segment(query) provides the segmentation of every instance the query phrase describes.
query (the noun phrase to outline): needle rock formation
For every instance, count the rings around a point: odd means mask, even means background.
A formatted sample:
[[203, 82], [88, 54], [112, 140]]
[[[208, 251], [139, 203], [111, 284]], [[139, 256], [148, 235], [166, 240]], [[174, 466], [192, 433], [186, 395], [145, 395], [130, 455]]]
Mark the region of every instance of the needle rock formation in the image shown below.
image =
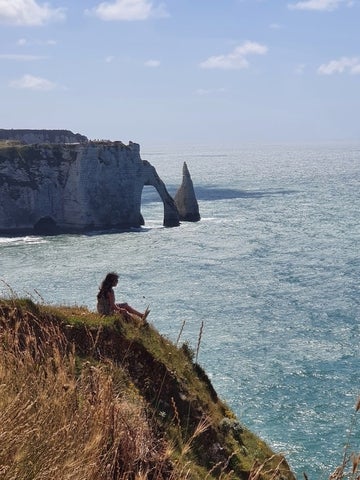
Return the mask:
[[195, 222], [200, 220], [199, 208], [194, 189], [193, 184], [186, 162], [184, 162], [183, 167], [183, 178], [182, 183], [175, 195], [174, 200], [179, 213], [180, 220], [184, 221]]

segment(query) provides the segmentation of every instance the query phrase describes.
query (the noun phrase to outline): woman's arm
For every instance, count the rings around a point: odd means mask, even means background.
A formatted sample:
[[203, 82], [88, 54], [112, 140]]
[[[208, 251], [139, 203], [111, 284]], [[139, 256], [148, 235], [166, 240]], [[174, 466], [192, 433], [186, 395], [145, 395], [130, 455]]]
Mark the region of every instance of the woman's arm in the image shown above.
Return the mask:
[[113, 290], [110, 290], [107, 295], [108, 295], [108, 298], [110, 307], [110, 311], [113, 312], [120, 311], [119, 307], [115, 304], [115, 295]]

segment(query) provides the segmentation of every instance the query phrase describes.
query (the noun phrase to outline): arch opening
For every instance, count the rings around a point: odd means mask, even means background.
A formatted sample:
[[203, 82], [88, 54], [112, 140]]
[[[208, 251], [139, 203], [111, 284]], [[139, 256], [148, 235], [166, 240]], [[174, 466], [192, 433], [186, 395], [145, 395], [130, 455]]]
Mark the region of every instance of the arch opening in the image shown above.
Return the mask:
[[156, 226], [163, 225], [164, 211], [164, 204], [162, 199], [160, 195], [155, 186], [151, 185], [144, 185], [141, 196], [140, 213], [141, 225], [152, 225]]

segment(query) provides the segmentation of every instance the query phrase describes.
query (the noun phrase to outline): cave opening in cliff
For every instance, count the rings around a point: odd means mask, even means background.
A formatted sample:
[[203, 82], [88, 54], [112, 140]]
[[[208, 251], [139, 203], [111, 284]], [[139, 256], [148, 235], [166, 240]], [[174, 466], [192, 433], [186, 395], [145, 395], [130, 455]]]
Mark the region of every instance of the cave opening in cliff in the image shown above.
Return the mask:
[[55, 221], [52, 217], [48, 216], [47, 216], [40, 218], [34, 225], [33, 229], [35, 234], [46, 235], [53, 235], [57, 233], [58, 233], [58, 227]]

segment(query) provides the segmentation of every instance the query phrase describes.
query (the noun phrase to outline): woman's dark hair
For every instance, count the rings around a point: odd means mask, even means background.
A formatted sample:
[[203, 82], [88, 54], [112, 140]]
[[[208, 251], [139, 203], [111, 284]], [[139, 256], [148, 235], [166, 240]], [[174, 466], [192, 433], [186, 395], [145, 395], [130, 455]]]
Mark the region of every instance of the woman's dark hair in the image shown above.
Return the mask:
[[101, 285], [100, 288], [99, 292], [97, 296], [98, 298], [102, 296], [110, 291], [114, 285], [115, 282], [118, 281], [119, 276], [115, 272], [111, 272], [106, 275], [106, 276]]

